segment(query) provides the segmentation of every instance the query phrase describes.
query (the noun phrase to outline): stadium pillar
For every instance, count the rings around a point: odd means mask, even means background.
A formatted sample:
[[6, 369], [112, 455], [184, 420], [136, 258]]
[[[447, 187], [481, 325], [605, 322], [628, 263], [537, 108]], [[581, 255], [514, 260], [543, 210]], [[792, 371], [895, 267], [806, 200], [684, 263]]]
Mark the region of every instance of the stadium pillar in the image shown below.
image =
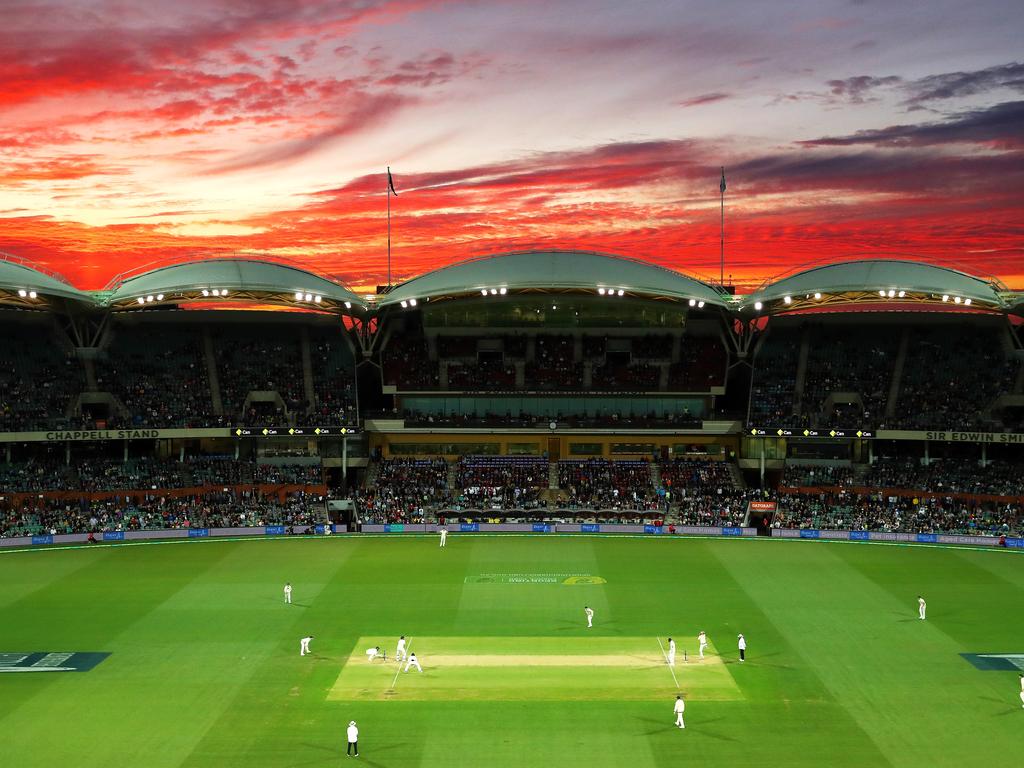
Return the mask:
[[764, 489], [764, 482], [766, 463], [766, 438], [762, 437], [760, 441], [761, 446], [760, 455], [760, 487]]
[[987, 454], [987, 444], [982, 442], [981, 447], [981, 467], [988, 467]]
[[123, 462], [127, 463], [129, 456], [129, 442], [127, 439], [123, 441]]
[[343, 484], [347, 489], [347, 437], [343, 437], [342, 446], [342, 466], [341, 464]]
[[930, 464], [929, 446], [929, 442], [925, 439], [924, 446], [924, 466], [929, 466]]
[[71, 445], [69, 441], [65, 441], [65, 461], [66, 465], [70, 465], [71, 457]]

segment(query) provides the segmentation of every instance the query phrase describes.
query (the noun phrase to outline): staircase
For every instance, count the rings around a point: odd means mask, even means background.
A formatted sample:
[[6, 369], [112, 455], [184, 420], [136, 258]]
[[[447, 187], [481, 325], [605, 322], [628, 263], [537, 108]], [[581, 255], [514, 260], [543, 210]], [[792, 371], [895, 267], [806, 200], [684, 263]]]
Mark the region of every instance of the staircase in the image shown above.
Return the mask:
[[311, 358], [311, 346], [309, 336], [308, 328], [303, 325], [301, 336], [301, 355], [303, 370], [304, 398], [311, 409], [317, 405], [315, 399], [313, 373]]
[[452, 463], [448, 465], [447, 483], [446, 486], [449, 491], [454, 495], [454, 493], [457, 489], [457, 478], [456, 465]]
[[747, 488], [742, 472], [736, 464], [732, 462], [727, 462], [730, 475], [733, 481], [734, 488], [742, 489]]
[[211, 402], [214, 414], [220, 416], [224, 415], [224, 410], [219, 387], [219, 382], [216, 363], [216, 358], [212, 336], [208, 327], [203, 327], [203, 345], [204, 357], [207, 369], [207, 373], [211, 392], [212, 402]]
[[809, 354], [810, 340], [810, 328], [804, 328], [801, 339], [794, 392], [794, 415], [798, 415], [802, 410], [802, 402]]
[[901, 337], [899, 349], [893, 371], [885, 412], [885, 418], [892, 418], [896, 412], [898, 398], [901, 385], [901, 381], [908, 350], [910, 329], [904, 327]]
[[660, 470], [660, 463], [651, 461], [649, 464], [651, 480], [654, 488], [657, 489], [662, 486]]
[[548, 486], [549, 490], [560, 490], [558, 467], [557, 462], [549, 462], [549, 471]]

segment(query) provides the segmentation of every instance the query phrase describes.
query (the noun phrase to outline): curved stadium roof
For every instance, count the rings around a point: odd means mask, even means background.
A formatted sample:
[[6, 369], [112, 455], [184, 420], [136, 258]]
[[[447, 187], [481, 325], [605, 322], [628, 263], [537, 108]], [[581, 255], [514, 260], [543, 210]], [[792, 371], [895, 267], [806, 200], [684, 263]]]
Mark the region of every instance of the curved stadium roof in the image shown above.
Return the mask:
[[166, 296], [165, 302], [241, 299], [288, 304], [303, 308], [339, 306], [365, 308], [365, 301], [346, 287], [311, 272], [281, 263], [242, 258], [215, 258], [176, 264], [151, 270], [117, 283], [106, 300], [111, 306], [127, 308], [141, 304], [140, 297], [149, 305], [148, 297]]
[[714, 306], [728, 307], [729, 299], [709, 284], [663, 267], [618, 256], [589, 252], [552, 250], [508, 253], [464, 261], [438, 269], [407, 281], [377, 299], [380, 307], [415, 299], [479, 295], [482, 290], [496, 288], [511, 291], [579, 290], [597, 292], [601, 288], [652, 298], [667, 298], [680, 301], [692, 298]]
[[[972, 304], [982, 304], [989, 308], [1002, 308], [1004, 303], [996, 285], [983, 279], [952, 269], [916, 261], [889, 259], [844, 262], [808, 269], [768, 284], [746, 297], [742, 308], [747, 309], [760, 300], [764, 305], [784, 301], [787, 296], [792, 299], [792, 308], [806, 308], [805, 300], [819, 292], [822, 296], [822, 301], [833, 300], [840, 296], [844, 302], [877, 302], [900, 298], [910, 301], [935, 300], [942, 301], [941, 297], [970, 299]], [[899, 297], [899, 291], [904, 291], [905, 297]], [[892, 298], [888, 295], [891, 290], [896, 294]]]
[[[73, 286], [62, 278], [54, 274], [49, 274], [33, 267], [19, 259], [0, 253], [0, 291], [8, 294], [6, 303], [15, 303], [31, 306], [33, 301], [28, 294], [35, 292], [38, 298], [54, 297], [82, 302], [91, 303], [91, 297]], [[25, 292], [26, 296], [20, 296], [19, 291]]]

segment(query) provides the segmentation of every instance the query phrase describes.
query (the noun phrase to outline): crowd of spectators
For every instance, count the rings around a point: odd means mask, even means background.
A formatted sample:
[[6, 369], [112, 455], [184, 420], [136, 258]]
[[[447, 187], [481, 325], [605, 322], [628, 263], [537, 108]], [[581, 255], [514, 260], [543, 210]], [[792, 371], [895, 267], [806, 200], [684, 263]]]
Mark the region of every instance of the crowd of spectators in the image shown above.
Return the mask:
[[948, 458], [931, 460], [927, 465], [917, 459], [902, 459], [880, 458], [873, 463], [865, 479], [865, 484], [873, 488], [914, 489], [938, 493], [960, 493], [1011, 496], [1024, 496], [1024, 466], [1004, 461], [988, 461], [984, 467], [977, 460]]
[[214, 329], [214, 344], [218, 365], [218, 382], [224, 412], [252, 426], [271, 426], [287, 424], [279, 403], [263, 401], [252, 402], [246, 409], [245, 401], [251, 391], [272, 391], [280, 395], [285, 409], [290, 412], [306, 412], [310, 406], [305, 394], [304, 379], [300, 340], [297, 333], [273, 326], [259, 327], [246, 326], [238, 328], [224, 327]]
[[841, 492], [837, 494], [786, 494], [779, 497], [779, 509], [771, 525], [775, 528], [805, 528], [908, 533], [937, 533], [998, 536], [1024, 534], [1023, 510], [1020, 504], [965, 501], [948, 497], [922, 498]]
[[748, 423], [758, 425], [791, 424], [794, 420], [796, 400], [796, 377], [800, 345], [800, 335], [792, 330], [777, 330], [768, 334], [757, 351], [754, 365]]
[[656, 509], [663, 505], [653, 485], [649, 462], [640, 460], [634, 461], [612, 461], [604, 459], [566, 460], [558, 462], [559, 487], [565, 496], [564, 504], [570, 508], [575, 507], [626, 509]]
[[548, 487], [549, 462], [543, 458], [523, 456], [515, 457], [470, 456], [460, 459], [456, 467], [455, 482], [460, 491], [456, 504], [463, 507], [493, 507], [517, 509], [522, 508], [534, 508], [540, 504], [540, 493]]
[[128, 410], [128, 415], [124, 420], [112, 414], [110, 423], [130, 427], [202, 427], [219, 425], [223, 420], [213, 413], [212, 396], [198, 330], [184, 326], [139, 325], [118, 327], [105, 350], [105, 358], [95, 361], [97, 389], [115, 395]]
[[384, 384], [397, 386], [400, 390], [413, 391], [427, 391], [440, 389], [438, 361], [430, 361], [427, 341], [423, 336], [415, 335], [394, 334], [389, 337], [382, 353], [383, 375]]
[[574, 361], [574, 339], [569, 335], [538, 334], [535, 338], [534, 349], [534, 362], [527, 364], [525, 370], [526, 387], [531, 390], [544, 391], [566, 391], [583, 389], [583, 363]]
[[784, 487], [834, 487], [849, 486], [854, 483], [855, 475], [853, 468], [849, 466], [823, 465], [806, 465], [787, 463], [784, 469], [781, 484]]
[[999, 394], [1011, 392], [1021, 363], [1007, 356], [996, 331], [985, 331], [973, 326], [913, 328], [903, 370], [895, 415], [885, 420], [884, 427], [892, 429], [974, 429], [999, 427], [988, 421], [988, 409]]
[[491, 427], [518, 427], [547, 429], [552, 421], [562, 427], [581, 428], [662, 428], [699, 429], [703, 419], [692, 415], [685, 409], [679, 413], [669, 413], [661, 415], [652, 412], [645, 415], [626, 415], [610, 410], [600, 410], [587, 414], [572, 414], [560, 413], [548, 415], [510, 414], [486, 413], [482, 415], [425, 413], [414, 410], [405, 410], [392, 416], [400, 416], [409, 427], [423, 427], [442, 426], [454, 428]]
[[406, 522], [422, 518], [427, 510], [450, 504], [452, 497], [449, 488], [449, 464], [443, 459], [431, 459], [396, 458], [380, 460], [377, 464], [375, 476], [365, 489], [358, 491], [355, 499], [362, 519], [367, 522], [385, 523]]
[[282, 500], [272, 496], [263, 496], [257, 490], [235, 491], [211, 490], [202, 494], [170, 498], [154, 494], [141, 499], [127, 498], [61, 500], [35, 497], [17, 504], [8, 497], [0, 498], [0, 537], [92, 532], [279, 525], [308, 527], [328, 520], [323, 497], [302, 492], [290, 493]]
[[176, 459], [145, 458], [122, 460], [89, 458], [74, 461], [67, 465], [52, 459], [0, 465], [0, 490], [8, 493], [74, 491], [89, 492], [129, 490], [154, 490], [245, 485], [318, 485], [324, 483], [320, 465], [296, 464], [269, 464], [235, 460], [230, 457], [202, 457], [187, 457], [183, 462]]
[[329, 333], [314, 334], [310, 341], [313, 383], [315, 402], [308, 414], [300, 415], [297, 419], [311, 425], [328, 426], [342, 426], [358, 424], [357, 401], [353, 358], [346, 341], [340, 337], [340, 330]]
[[48, 327], [25, 326], [19, 323], [5, 323], [0, 328], [0, 336], [3, 340], [4, 365], [0, 367], [0, 431], [26, 431], [71, 427], [75, 419], [67, 416], [72, 400], [85, 389], [84, 371], [80, 362], [71, 354], [64, 350]]
[[668, 375], [668, 390], [678, 392], [708, 392], [713, 387], [725, 386], [725, 378], [728, 362], [728, 354], [718, 338], [687, 335], [682, 339], [679, 361], [670, 365]]

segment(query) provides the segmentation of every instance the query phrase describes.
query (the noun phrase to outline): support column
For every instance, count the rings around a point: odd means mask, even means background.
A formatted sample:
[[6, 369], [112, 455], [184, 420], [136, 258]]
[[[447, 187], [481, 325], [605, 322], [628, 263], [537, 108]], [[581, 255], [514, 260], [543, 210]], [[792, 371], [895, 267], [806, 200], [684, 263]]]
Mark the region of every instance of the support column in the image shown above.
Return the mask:
[[123, 463], [127, 463], [129, 456], [129, 442], [127, 439], [123, 441]]
[[342, 454], [342, 478], [345, 483], [347, 489], [347, 474], [348, 464], [347, 437], [343, 437]]
[[929, 466], [930, 464], [929, 443], [926, 439], [924, 446], [924, 466]]
[[766, 466], [766, 450], [765, 446], [766, 438], [762, 437], [760, 440], [761, 445], [760, 458], [760, 486], [762, 490], [764, 487], [764, 482]]
[[982, 442], [981, 447], [981, 465], [983, 468], [988, 466], [987, 453], [987, 444]]

